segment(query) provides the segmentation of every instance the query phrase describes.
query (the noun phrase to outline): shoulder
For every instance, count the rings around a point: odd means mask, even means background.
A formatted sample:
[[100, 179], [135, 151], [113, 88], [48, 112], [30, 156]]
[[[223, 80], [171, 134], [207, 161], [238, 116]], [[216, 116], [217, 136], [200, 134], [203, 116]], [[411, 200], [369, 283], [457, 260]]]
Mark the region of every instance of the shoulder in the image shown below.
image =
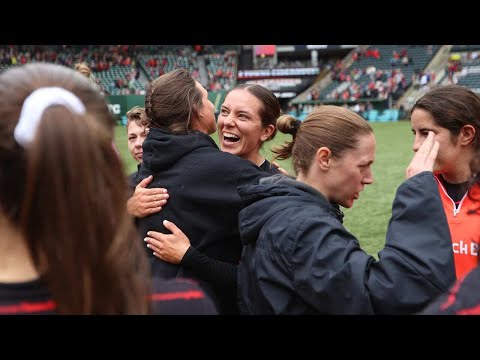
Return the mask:
[[37, 314], [55, 314], [56, 305], [52, 298], [50, 293], [44, 284], [39, 280], [33, 280], [35, 281], [20, 283], [0, 283], [0, 315], [19, 314], [28, 314], [32, 315]]
[[276, 222], [281, 223], [292, 233], [298, 234], [296, 236], [304, 237], [313, 232], [316, 235], [311, 238], [315, 242], [315, 236], [320, 233], [329, 233], [333, 231], [336, 233], [346, 233], [348, 232], [338, 218], [334, 215], [333, 211], [321, 205], [289, 197], [284, 197], [283, 202], [283, 209], [275, 215]]
[[272, 165], [269, 161], [265, 159], [265, 161], [259, 166], [261, 170], [266, 172], [272, 175], [281, 174], [281, 173], [276, 166]]
[[177, 315], [212, 315], [217, 314], [215, 306], [211, 300], [195, 281], [186, 279], [173, 279], [169, 280], [153, 278], [152, 291], [151, 298], [154, 311], [154, 314]]

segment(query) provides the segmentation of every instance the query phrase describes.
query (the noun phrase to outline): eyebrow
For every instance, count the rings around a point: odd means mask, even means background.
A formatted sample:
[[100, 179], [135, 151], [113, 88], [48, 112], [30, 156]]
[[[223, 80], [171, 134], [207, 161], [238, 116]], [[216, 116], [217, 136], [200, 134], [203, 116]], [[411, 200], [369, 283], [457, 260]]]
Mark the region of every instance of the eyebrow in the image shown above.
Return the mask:
[[[421, 128], [417, 131], [422, 132], [426, 132], [430, 131], [435, 132], [433, 129], [429, 128]], [[412, 132], [416, 131], [412, 128], [412, 130], [411, 128]]]
[[[255, 116], [254, 113], [253, 113], [248, 110], [241, 109], [239, 110], [234, 111], [234, 113], [239, 114], [245, 114], [252, 117]], [[222, 105], [221, 108], [221, 109], [225, 109], [229, 111], [233, 111], [227, 106]]]
[[372, 165], [374, 162], [374, 160], [370, 160], [370, 161], [364, 163], [360, 163], [360, 166], [365, 166]]
[[252, 117], [254, 116], [254, 114], [247, 110], [241, 110], [236, 113], [241, 114], [245, 114]]

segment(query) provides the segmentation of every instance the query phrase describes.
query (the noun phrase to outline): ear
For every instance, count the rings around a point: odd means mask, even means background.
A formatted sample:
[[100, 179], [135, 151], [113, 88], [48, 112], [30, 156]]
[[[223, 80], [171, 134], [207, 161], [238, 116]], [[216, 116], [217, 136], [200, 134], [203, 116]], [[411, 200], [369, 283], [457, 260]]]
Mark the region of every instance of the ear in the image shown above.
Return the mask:
[[474, 126], [470, 125], [465, 125], [461, 128], [459, 136], [460, 144], [465, 146], [470, 145], [473, 141], [475, 137], [476, 133], [476, 130]]
[[327, 170], [330, 168], [331, 164], [331, 151], [329, 148], [325, 147], [321, 147], [317, 150], [315, 158], [316, 162], [321, 170]]
[[273, 133], [275, 130], [275, 126], [271, 124], [262, 129], [262, 134], [260, 138], [261, 141], [263, 142], [267, 140]]

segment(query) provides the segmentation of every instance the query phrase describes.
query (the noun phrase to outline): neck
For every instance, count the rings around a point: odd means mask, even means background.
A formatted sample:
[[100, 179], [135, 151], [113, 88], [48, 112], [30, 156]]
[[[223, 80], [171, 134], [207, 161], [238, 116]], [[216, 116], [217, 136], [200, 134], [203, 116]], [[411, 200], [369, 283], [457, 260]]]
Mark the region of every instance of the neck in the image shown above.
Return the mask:
[[265, 159], [263, 156], [261, 156], [259, 152], [254, 153], [250, 154], [243, 158], [250, 161], [255, 164], [255, 165], [260, 166], [264, 163]]
[[18, 229], [12, 225], [10, 221], [2, 214], [0, 212], [0, 282], [6, 283], [31, 281], [39, 277], [38, 271], [34, 267], [33, 262], [24, 237]]
[[210, 135], [214, 132], [209, 131], [202, 121], [193, 119], [191, 120], [191, 124], [190, 126], [191, 130], [196, 130], [201, 132], [207, 135]]
[[314, 188], [327, 198], [328, 201], [331, 201], [327, 191], [326, 190], [322, 183], [313, 180], [314, 177], [311, 177], [301, 172], [297, 176], [296, 180], [306, 184]]
[[460, 163], [453, 171], [447, 172], [441, 174], [445, 181], [452, 184], [458, 184], [466, 182], [471, 180], [474, 175], [471, 170], [470, 165], [470, 158], [467, 158], [468, 160]]

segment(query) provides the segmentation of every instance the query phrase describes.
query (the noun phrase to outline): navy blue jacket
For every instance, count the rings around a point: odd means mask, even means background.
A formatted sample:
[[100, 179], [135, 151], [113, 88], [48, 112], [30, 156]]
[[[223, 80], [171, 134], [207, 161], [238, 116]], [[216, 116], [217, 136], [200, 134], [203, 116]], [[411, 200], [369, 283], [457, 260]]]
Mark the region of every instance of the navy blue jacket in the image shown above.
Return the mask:
[[[216, 315], [217, 311], [213, 302], [200, 288], [196, 283], [185, 279], [163, 280], [164, 279], [152, 278], [152, 291], [150, 295], [152, 315]], [[0, 315], [52, 315], [56, 314], [56, 304], [43, 280], [39, 279], [31, 281], [16, 283], [0, 283]]]
[[358, 240], [342, 226], [342, 216], [338, 209], [331, 205], [323, 195], [314, 188], [287, 177], [274, 176], [261, 180], [259, 185], [241, 187], [239, 191], [246, 206], [239, 214], [240, 231], [244, 247], [239, 268], [239, 304], [241, 313], [252, 314], [410, 314], [420, 310], [432, 299], [446, 290], [455, 281], [455, 274], [449, 229], [432, 172], [424, 172], [407, 180], [399, 187], [394, 201], [384, 249], [380, 251], [378, 261], [361, 249]]
[[265, 159], [265, 161], [259, 166], [261, 170], [268, 173], [272, 175], [281, 174], [281, 173], [276, 166], [272, 165], [269, 161]]
[[241, 208], [241, 199], [237, 192], [237, 186], [258, 183], [259, 178], [270, 175], [263, 172], [251, 162], [228, 153], [221, 152], [211, 137], [197, 130], [185, 135], [175, 135], [159, 129], [150, 129], [143, 145], [143, 162], [137, 177], [137, 183], [149, 175], [154, 175], [153, 181], [147, 187], [163, 187], [168, 189], [169, 199], [161, 212], [138, 220], [142, 240], [148, 230], [168, 232], [162, 223], [164, 219], [174, 222], [189, 238], [192, 244], [179, 265], [169, 264], [147, 253], [151, 256], [153, 274], [167, 278], [180, 277], [197, 279], [201, 284], [217, 302], [220, 313], [238, 313], [236, 302], [237, 265], [240, 259], [242, 249], [238, 228], [238, 213]]
[[480, 266], [478, 266], [472, 270], [463, 278], [458, 280], [450, 290], [436, 299], [423, 310], [420, 314], [423, 315], [480, 315]]

